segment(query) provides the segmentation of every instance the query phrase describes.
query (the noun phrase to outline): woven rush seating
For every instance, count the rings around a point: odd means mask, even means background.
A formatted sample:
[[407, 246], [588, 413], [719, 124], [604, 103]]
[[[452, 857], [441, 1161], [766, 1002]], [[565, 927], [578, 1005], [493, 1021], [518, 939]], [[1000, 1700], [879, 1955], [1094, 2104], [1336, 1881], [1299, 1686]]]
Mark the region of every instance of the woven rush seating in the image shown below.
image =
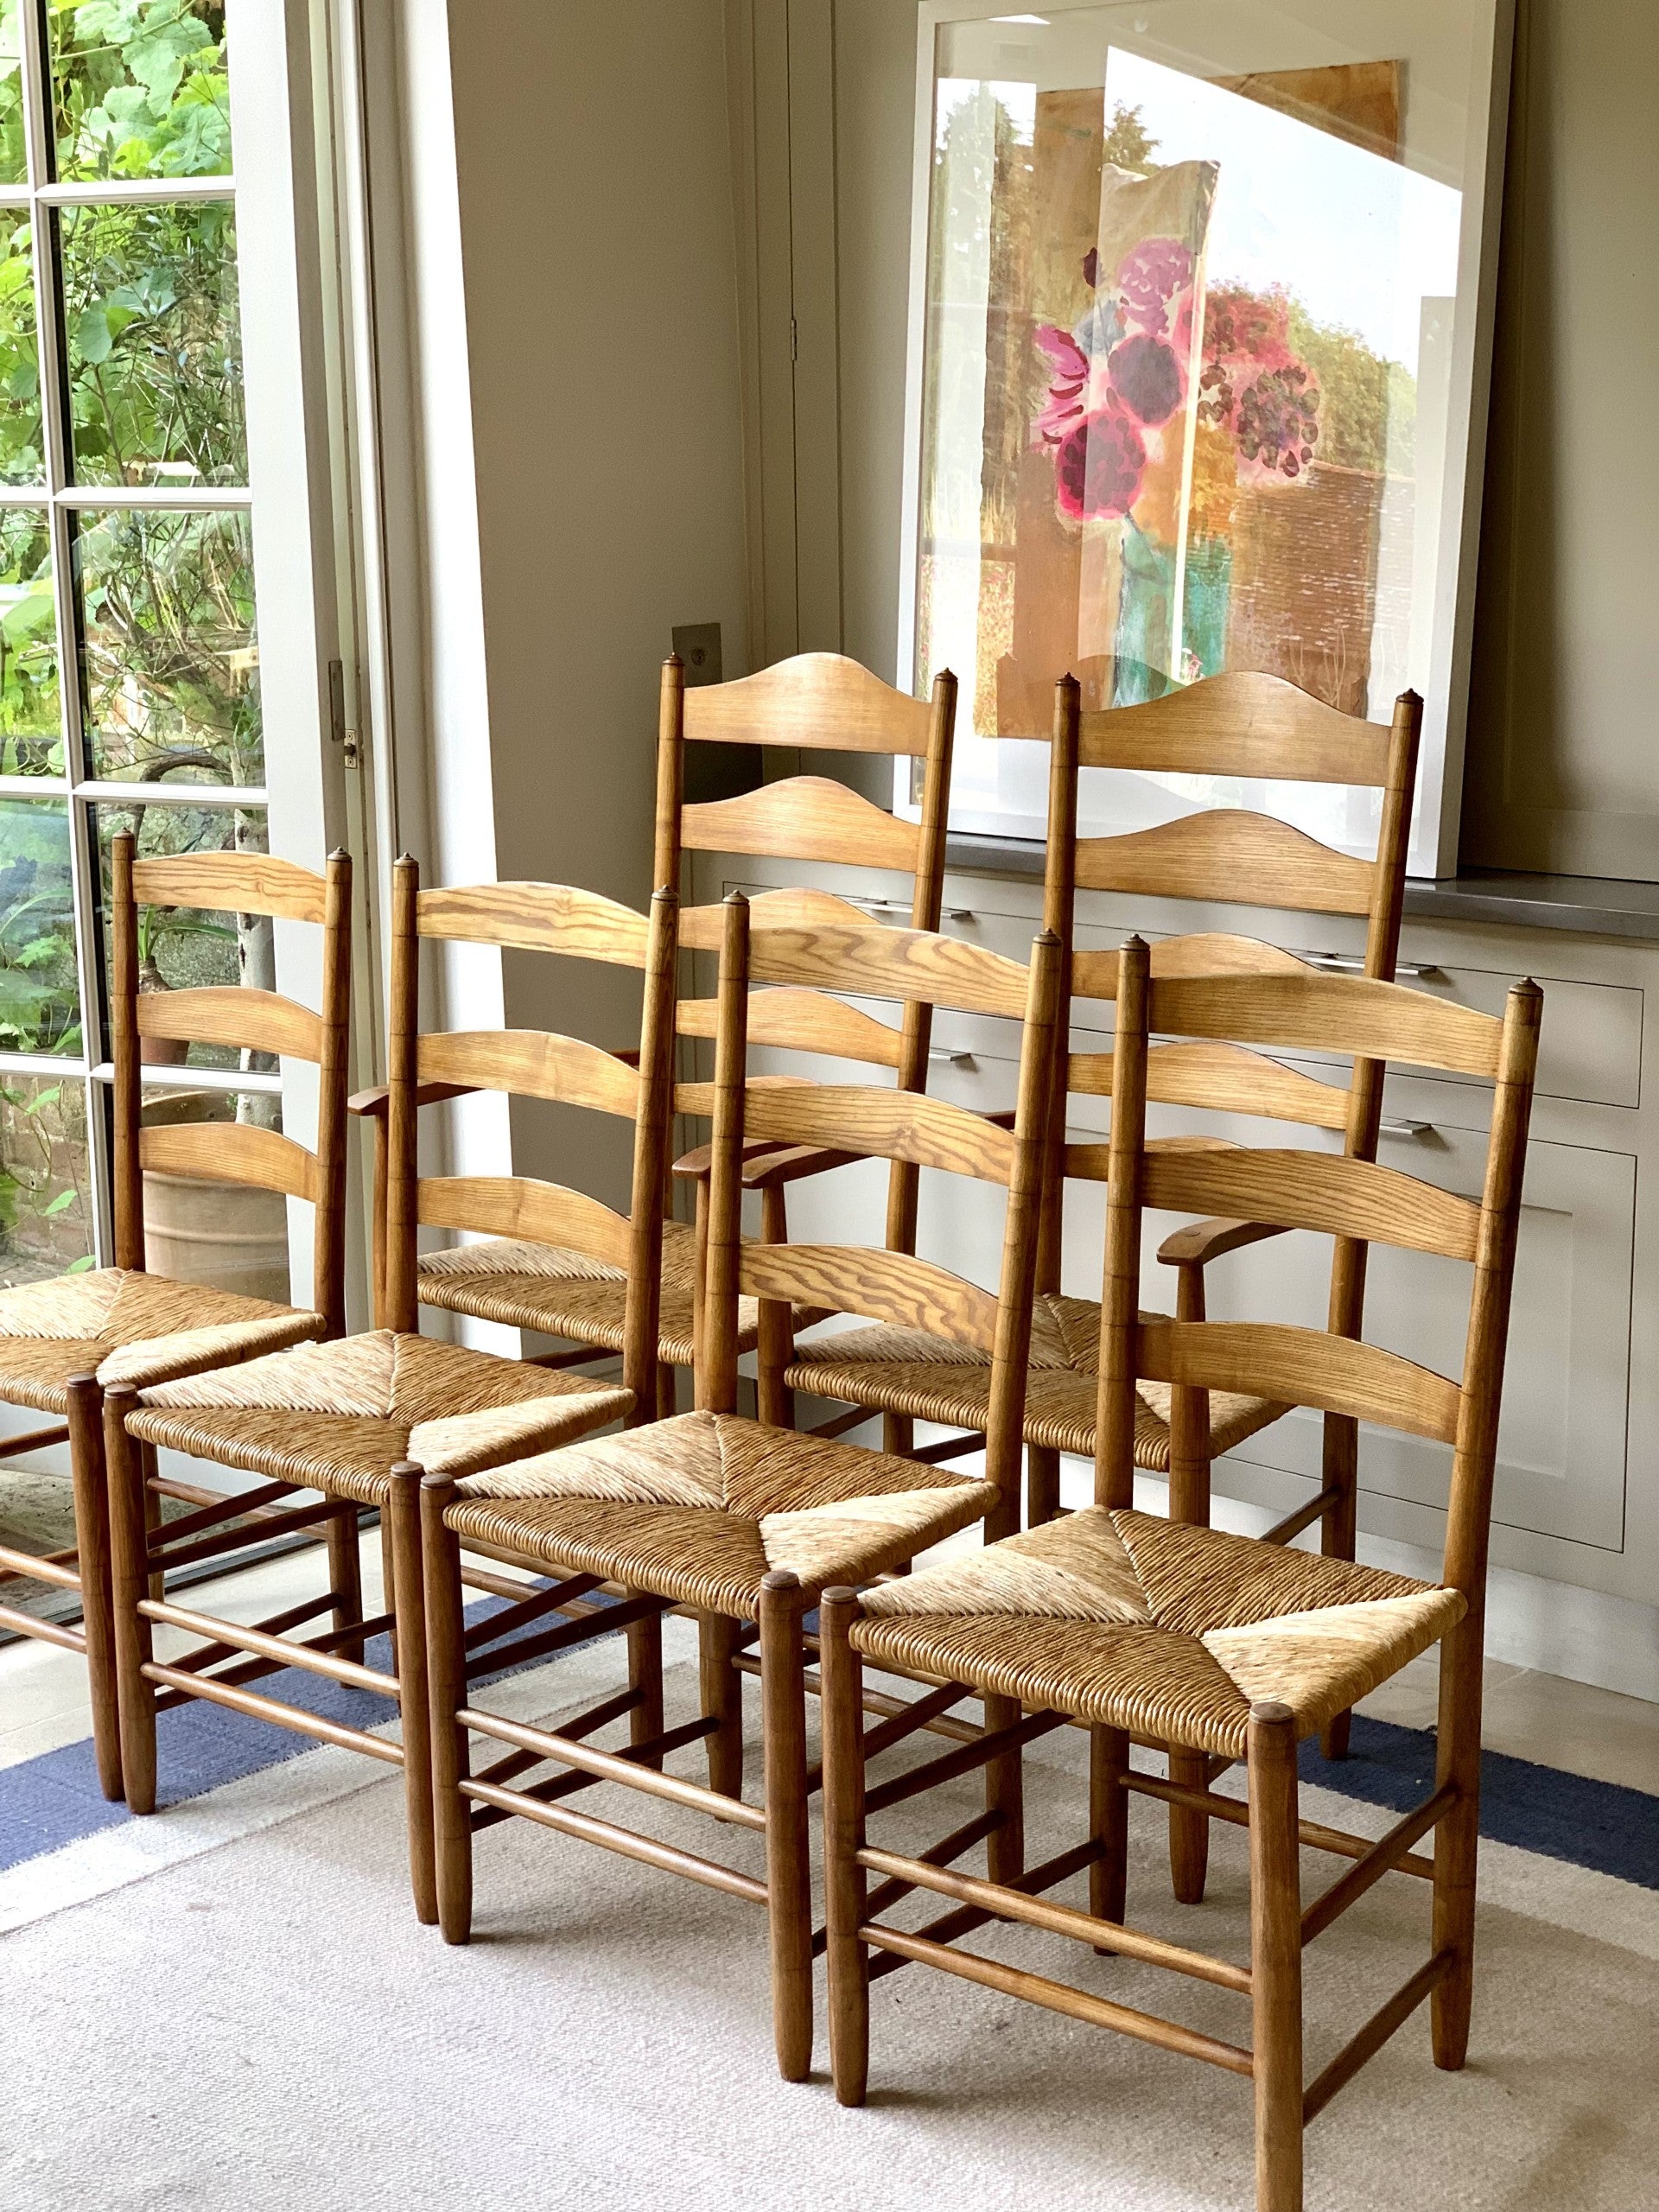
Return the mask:
[[[802, 1344], [785, 1378], [790, 1388], [949, 1427], [982, 1430], [988, 1412], [991, 1364], [969, 1347], [921, 1332], [875, 1324]], [[1024, 1435], [1031, 1446], [1093, 1459], [1095, 1450], [1100, 1309], [1096, 1302], [1047, 1293], [1033, 1300]], [[1144, 1381], [1138, 1385], [1134, 1446], [1136, 1465], [1166, 1474], [1171, 1466], [1171, 1390], [1168, 1385]], [[1217, 1391], [1209, 1397], [1212, 1450], [1223, 1453], [1281, 1416], [1283, 1405], [1245, 1394]]]
[[630, 1412], [633, 1395], [620, 1387], [549, 1371], [410, 1334], [376, 1331], [142, 1390], [127, 1432], [144, 1441], [372, 1505], [384, 1502], [392, 1466], [412, 1459], [431, 1471], [466, 1474], [571, 1439]]
[[111, 1268], [0, 1291], [0, 1398], [50, 1413], [67, 1412], [71, 1379], [92, 1373], [105, 1388], [117, 1383], [143, 1387], [280, 1350], [325, 1334], [325, 1316], [231, 1292], [173, 1281], [130, 1268]]
[[1090, 1507], [1016, 1535], [996, 1546], [866, 1592], [852, 1642], [870, 1661], [959, 1681], [990, 1694], [1231, 1759], [1245, 1756], [1251, 1702], [1277, 1700], [1294, 1713], [1298, 1738], [1309, 1736], [1435, 1643], [1466, 1611], [1462, 1593], [1372, 1568], [1134, 1512]]
[[771, 1427], [736, 1415], [697, 1411], [460, 1480], [448, 1524], [465, 1541], [472, 1538], [575, 1573], [596, 1574], [700, 1610], [755, 1618], [767, 1573], [791, 1573], [811, 1597], [830, 1580], [867, 1580], [982, 1517], [988, 1500], [986, 1484], [899, 1459]]

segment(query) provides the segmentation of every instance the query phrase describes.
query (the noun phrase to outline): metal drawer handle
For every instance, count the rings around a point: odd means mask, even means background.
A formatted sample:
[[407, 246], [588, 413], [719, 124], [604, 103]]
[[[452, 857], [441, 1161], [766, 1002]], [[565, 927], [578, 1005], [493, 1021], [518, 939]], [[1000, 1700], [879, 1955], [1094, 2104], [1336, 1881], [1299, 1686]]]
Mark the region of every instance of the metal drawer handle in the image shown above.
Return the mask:
[[[1304, 950], [1296, 956], [1311, 966], [1325, 971], [1363, 976], [1365, 964], [1363, 956], [1326, 951]], [[1409, 977], [1421, 980], [1440, 975], [1442, 971], [1436, 963], [1399, 961], [1395, 966], [1395, 977]]]
[[[893, 899], [857, 897], [849, 897], [845, 902], [873, 915], [898, 914], [908, 919], [912, 910], [907, 904]], [[958, 906], [944, 910], [944, 918], [953, 921], [973, 921], [976, 919], [976, 911]]]
[[1400, 1118], [1379, 1122], [1379, 1135], [1415, 1140], [1420, 1140], [1435, 1134], [1435, 1125], [1431, 1122], [1408, 1118]]
[[975, 1064], [975, 1056], [971, 1052], [964, 1050], [954, 1050], [940, 1047], [931, 1047], [928, 1054], [929, 1063], [962, 1067], [972, 1067]]

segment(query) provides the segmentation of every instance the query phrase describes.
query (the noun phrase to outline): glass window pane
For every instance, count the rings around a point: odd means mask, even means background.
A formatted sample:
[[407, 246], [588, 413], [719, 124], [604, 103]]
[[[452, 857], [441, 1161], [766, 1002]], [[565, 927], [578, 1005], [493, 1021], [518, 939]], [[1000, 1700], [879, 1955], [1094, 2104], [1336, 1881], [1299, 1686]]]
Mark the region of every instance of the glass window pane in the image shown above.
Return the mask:
[[246, 512], [194, 513], [120, 510], [79, 516], [75, 553], [83, 719], [92, 775], [99, 779], [242, 784], [263, 782], [264, 761], [250, 524]]
[[[140, 992], [241, 984], [269, 989], [275, 988], [274, 931], [270, 918], [171, 907], [143, 906], [137, 919]], [[264, 809], [198, 808], [172, 804], [125, 804], [95, 809], [100, 867], [100, 904], [106, 960], [111, 845], [118, 832], [131, 830], [137, 836], [139, 857], [232, 850], [262, 854], [269, 849]], [[278, 1064], [274, 1056], [215, 1045], [152, 1039], [144, 1040], [140, 1055], [146, 1064], [274, 1072]], [[239, 1103], [238, 1118], [279, 1127], [278, 1100], [249, 1093]]]
[[0, 211], [0, 480], [14, 485], [32, 485], [44, 482], [41, 411], [33, 277], [32, 228], [20, 211]]
[[0, 774], [61, 775], [63, 764], [59, 677], [50, 540], [47, 516], [31, 509], [0, 508]]
[[243, 485], [247, 471], [233, 207], [228, 200], [64, 209], [59, 215], [74, 476], [79, 482], [138, 485], [159, 481], [200, 486]]
[[217, 0], [48, 0], [49, 42], [53, 73], [57, 173], [64, 180], [228, 174], [232, 164], [224, 5]]
[[74, 928], [68, 821], [65, 804], [0, 798], [0, 1052], [75, 1054], [81, 1050], [82, 1036], [74, 950]]
[[0, 1067], [0, 1286], [10, 1287], [90, 1264], [93, 1244], [93, 1201], [86, 1115], [86, 1088], [81, 1079], [7, 1075]]
[[[193, 1282], [281, 1302], [289, 1298], [287, 1202], [280, 1192], [227, 1183], [207, 1177], [144, 1170], [143, 1192], [146, 1267], [173, 1280]], [[145, 1089], [141, 1117], [145, 1127], [213, 1124], [240, 1121], [280, 1129], [280, 1099], [261, 1094], [229, 1093], [192, 1087], [181, 1068], [178, 1085]]]
[[20, 10], [22, 0], [0, 0], [0, 182], [18, 182], [27, 178], [26, 143], [22, 102]]

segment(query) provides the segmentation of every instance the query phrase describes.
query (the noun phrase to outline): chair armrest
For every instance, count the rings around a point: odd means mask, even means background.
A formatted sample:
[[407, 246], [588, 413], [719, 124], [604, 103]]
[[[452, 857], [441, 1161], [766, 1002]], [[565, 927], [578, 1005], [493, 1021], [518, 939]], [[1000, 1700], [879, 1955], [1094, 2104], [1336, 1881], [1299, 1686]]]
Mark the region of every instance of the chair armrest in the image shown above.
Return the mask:
[[757, 1190], [778, 1189], [791, 1182], [862, 1160], [870, 1156], [858, 1152], [817, 1147], [791, 1147], [746, 1165], [741, 1179], [744, 1189]]
[[[702, 1145], [689, 1151], [672, 1164], [671, 1174], [685, 1179], [706, 1180], [712, 1173], [712, 1145]], [[745, 1162], [757, 1160], [785, 1148], [783, 1140], [747, 1140], [742, 1149]]]
[[1159, 1248], [1157, 1257], [1162, 1264], [1203, 1267], [1216, 1257], [1287, 1232], [1282, 1225], [1246, 1222], [1214, 1217], [1173, 1231]]
[[[389, 1112], [390, 1086], [377, 1085], [353, 1094], [347, 1100], [347, 1111], [354, 1116], [384, 1120]], [[416, 1086], [416, 1103], [423, 1105], [474, 1094], [476, 1086], [440, 1082], [428, 1082]]]

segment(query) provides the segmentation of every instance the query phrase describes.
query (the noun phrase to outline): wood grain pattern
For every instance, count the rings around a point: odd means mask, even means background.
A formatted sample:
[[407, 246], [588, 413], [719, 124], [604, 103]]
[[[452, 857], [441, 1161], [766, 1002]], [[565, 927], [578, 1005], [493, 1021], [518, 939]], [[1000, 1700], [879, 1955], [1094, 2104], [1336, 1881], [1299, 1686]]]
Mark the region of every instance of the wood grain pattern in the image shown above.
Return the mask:
[[897, 691], [857, 662], [832, 652], [798, 654], [753, 675], [715, 686], [694, 687], [683, 694], [683, 732], [688, 740], [925, 756], [929, 747], [929, 703]]
[[1376, 1163], [1310, 1151], [1273, 1148], [1235, 1148], [1206, 1152], [1148, 1152], [1142, 1166], [1142, 1194], [1145, 1205], [1173, 1211], [1211, 1214], [1355, 1237], [1468, 1262], [1475, 1257], [1481, 1211], [1476, 1202]]
[[1291, 1048], [1319, 1049], [1439, 1068], [1491, 1078], [1497, 1072], [1502, 1024], [1495, 1018], [1391, 982], [1314, 974], [1301, 976], [1176, 979], [1152, 985], [1152, 1025], [1158, 1032]]
[[421, 938], [480, 943], [590, 958], [633, 968], [645, 967], [649, 928], [645, 916], [614, 901], [574, 887], [528, 882], [512, 882], [422, 891], [416, 901], [417, 931]]
[[1287, 1325], [1262, 1323], [1147, 1321], [1138, 1328], [1139, 1373], [1148, 1379], [1206, 1389], [1234, 1391], [1346, 1414], [1449, 1444], [1456, 1439], [1461, 1393], [1457, 1383], [1400, 1357], [1366, 1344]]
[[[1147, 1055], [1147, 1097], [1157, 1103], [1193, 1106], [1337, 1130], [1345, 1129], [1350, 1109], [1350, 1091], [1285, 1066], [1265, 1055], [1236, 1046], [1206, 1042], [1152, 1046]], [[1114, 1058], [1109, 1053], [1073, 1054], [1069, 1062], [1067, 1086], [1073, 1094], [1110, 1097]]]
[[1029, 973], [1022, 963], [955, 938], [864, 923], [860, 928], [754, 928], [749, 967], [754, 980], [797, 983], [883, 998], [918, 999], [955, 1010], [1024, 1019]]
[[[870, 917], [860, 907], [824, 890], [807, 888], [787, 888], [756, 893], [750, 901], [752, 927], [817, 929], [838, 926], [870, 928]], [[680, 943], [688, 949], [719, 952], [722, 943], [724, 903], [686, 909], [681, 916]]]
[[265, 1188], [314, 1202], [319, 1195], [318, 1166], [314, 1154], [279, 1132], [251, 1125], [221, 1122], [141, 1129], [138, 1157], [144, 1170]]
[[1080, 759], [1084, 766], [1314, 782], [1382, 787], [1389, 779], [1389, 728], [1345, 715], [1279, 677], [1243, 670], [1205, 678], [1158, 700], [1082, 715]]
[[1241, 899], [1298, 910], [1369, 915], [1374, 898], [1375, 865], [1338, 852], [1275, 818], [1236, 810], [1205, 810], [1141, 831], [1078, 841], [1075, 880], [1080, 889], [1217, 900]]
[[745, 1104], [746, 1136], [822, 1147], [913, 1163], [1006, 1185], [1012, 1180], [1015, 1154], [1014, 1135], [965, 1109], [920, 1094], [859, 1087], [808, 1084], [772, 1088], [750, 1087]]
[[137, 997], [136, 1017], [138, 1036], [217, 1044], [321, 1061], [323, 1024], [318, 1014], [297, 1001], [270, 990], [235, 986], [144, 992]]
[[[1311, 974], [1318, 972], [1295, 955], [1261, 940], [1224, 932], [1192, 932], [1156, 942], [1150, 946], [1150, 973], [1154, 979], [1222, 974]], [[1074, 953], [1072, 960], [1072, 995], [1110, 1001], [1116, 996], [1119, 954], [1111, 950], [1089, 950]]]
[[998, 1300], [992, 1294], [914, 1255], [850, 1247], [805, 1244], [773, 1247], [746, 1243], [740, 1256], [740, 1287], [745, 1294], [843, 1312], [904, 1327], [922, 1329], [990, 1355], [995, 1351]]
[[775, 856], [826, 863], [887, 868], [913, 873], [917, 868], [921, 833], [919, 826], [885, 810], [840, 782], [819, 777], [798, 777], [767, 784], [733, 798], [684, 806], [680, 832], [683, 850]]
[[1251, 1707], [1249, 1741], [1251, 1956], [1256, 2194], [1256, 2212], [1301, 2212], [1303, 2202], [1303, 2078], [1302, 1978], [1296, 1731], [1292, 1710], [1281, 1703], [1260, 1701]]
[[[793, 986], [761, 988], [752, 994], [748, 1015], [748, 1039], [751, 1046], [818, 1053], [873, 1065], [898, 1068], [902, 1044], [901, 1033], [837, 998]], [[713, 1000], [687, 1000], [678, 1008], [677, 1021], [680, 1035], [713, 1038], [718, 1013]]]
[[607, 1263], [626, 1269], [631, 1254], [627, 1219], [583, 1192], [535, 1179], [512, 1177], [421, 1178], [416, 1187], [417, 1217], [423, 1224], [575, 1249]]
[[582, 1039], [531, 1029], [423, 1033], [416, 1047], [416, 1079], [463, 1084], [474, 1089], [500, 1091], [604, 1111], [632, 1120], [639, 1109], [640, 1075], [620, 1059]]
[[135, 860], [132, 868], [132, 893], [137, 904], [181, 906], [198, 911], [257, 913], [317, 925], [325, 922], [327, 899], [325, 880], [296, 864], [268, 855], [237, 853], [207, 853]]

